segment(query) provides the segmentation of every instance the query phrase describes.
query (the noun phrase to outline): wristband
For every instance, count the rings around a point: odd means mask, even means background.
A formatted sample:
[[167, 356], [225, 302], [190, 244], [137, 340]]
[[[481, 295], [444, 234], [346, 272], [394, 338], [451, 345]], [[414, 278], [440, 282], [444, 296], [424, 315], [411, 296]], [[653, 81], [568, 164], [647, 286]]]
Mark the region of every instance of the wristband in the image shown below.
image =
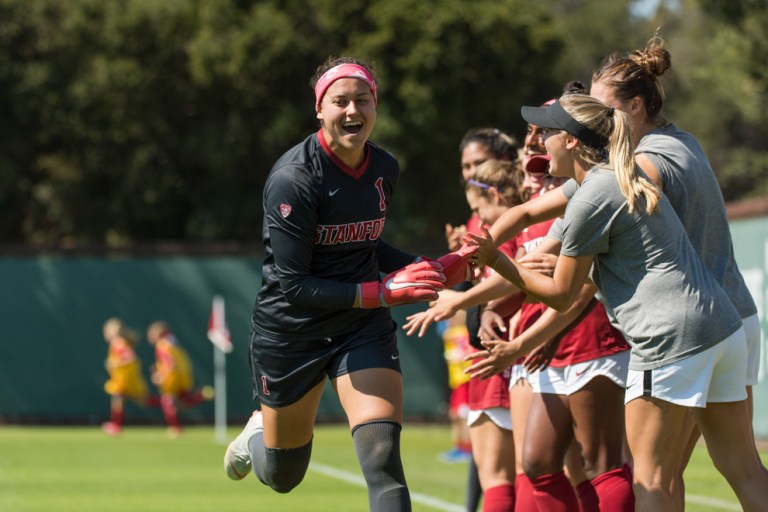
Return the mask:
[[364, 309], [379, 308], [381, 305], [380, 289], [381, 285], [378, 281], [370, 281], [366, 282], [360, 283], [359, 287], [360, 307]]

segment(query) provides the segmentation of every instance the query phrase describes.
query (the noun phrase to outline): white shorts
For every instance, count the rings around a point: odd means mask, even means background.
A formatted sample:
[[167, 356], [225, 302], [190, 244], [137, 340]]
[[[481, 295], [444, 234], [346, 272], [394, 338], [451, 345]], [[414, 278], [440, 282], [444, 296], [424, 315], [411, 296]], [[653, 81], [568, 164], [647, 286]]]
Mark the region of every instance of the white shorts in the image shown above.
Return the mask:
[[621, 388], [626, 387], [630, 351], [626, 350], [611, 355], [558, 368], [549, 367], [533, 375], [531, 382], [534, 393], [547, 394], [570, 395], [580, 390], [595, 377], [603, 376], [608, 378]]
[[735, 333], [711, 348], [672, 364], [646, 371], [629, 370], [625, 403], [642, 396], [648, 396], [686, 407], [704, 407], [711, 402], [732, 402], [746, 400], [746, 390], [744, 385], [747, 368], [747, 347], [744, 328], [739, 328]]
[[505, 430], [512, 431], [512, 427], [511, 414], [509, 408], [497, 407], [481, 410], [470, 410], [467, 419], [467, 425], [471, 426], [481, 418], [483, 414], [484, 414], [499, 427]]
[[742, 319], [742, 321], [746, 336], [748, 354], [746, 380], [746, 386], [754, 386], [758, 384], [758, 379], [761, 357], [761, 330], [758, 315], [754, 314], [755, 315]]
[[530, 383], [532, 378], [532, 374], [521, 364], [516, 364], [511, 367], [511, 372], [509, 385], [509, 389], [512, 390], [520, 379], [525, 380]]

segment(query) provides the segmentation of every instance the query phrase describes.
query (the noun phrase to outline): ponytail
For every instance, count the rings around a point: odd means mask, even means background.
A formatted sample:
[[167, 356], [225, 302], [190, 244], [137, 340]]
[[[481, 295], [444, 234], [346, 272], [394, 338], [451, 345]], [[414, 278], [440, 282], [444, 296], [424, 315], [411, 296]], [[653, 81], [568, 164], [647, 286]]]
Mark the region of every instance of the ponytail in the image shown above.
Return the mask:
[[[658, 188], [647, 179], [637, 174], [632, 145], [629, 117], [626, 113], [605, 105], [596, 99], [582, 94], [566, 94], [559, 99], [561, 105], [573, 119], [585, 127], [608, 140], [608, 162], [615, 172], [621, 193], [627, 200], [629, 213], [635, 210], [638, 198], [643, 196], [645, 205], [645, 211], [650, 214], [656, 211], [660, 195]], [[597, 166], [604, 162], [605, 151], [582, 143], [577, 149], [577, 155], [590, 165]]]
[[629, 124], [629, 118], [626, 113], [616, 109], [610, 108], [607, 115], [612, 119], [613, 130], [609, 138], [609, 161], [615, 172], [620, 189], [628, 203], [628, 210], [631, 214], [636, 207], [637, 199], [642, 195], [645, 200], [645, 209], [648, 214], [656, 211], [660, 196], [659, 189], [647, 179], [637, 174], [637, 166], [634, 159], [634, 154], [631, 143], [631, 136]]

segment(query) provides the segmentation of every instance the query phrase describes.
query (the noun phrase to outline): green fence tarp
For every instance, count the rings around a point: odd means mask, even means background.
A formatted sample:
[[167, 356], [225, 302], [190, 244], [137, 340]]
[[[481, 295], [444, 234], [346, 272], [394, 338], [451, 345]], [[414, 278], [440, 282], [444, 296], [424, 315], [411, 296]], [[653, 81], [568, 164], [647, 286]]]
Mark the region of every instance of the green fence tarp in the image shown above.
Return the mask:
[[[3, 319], [0, 337], [0, 420], [8, 422], [80, 422], [97, 423], [107, 419], [109, 399], [102, 388], [107, 376], [104, 366], [107, 349], [101, 333], [103, 321], [112, 316], [119, 317], [143, 335], [148, 324], [159, 319], [167, 321], [192, 359], [197, 385], [213, 384], [213, 346], [206, 337], [212, 297], [220, 294], [225, 300], [228, 325], [232, 335], [234, 350], [226, 358], [229, 419], [247, 418], [253, 406], [247, 353], [251, 310], [260, 282], [260, 262], [238, 257], [193, 258], [189, 257], [112, 259], [65, 257], [61, 258], [0, 258], [0, 310]], [[422, 339], [400, 336], [401, 361], [406, 387], [405, 413], [410, 418], [439, 419], [444, 417], [447, 397], [446, 375], [441, 341], [434, 332]], [[321, 402], [319, 420], [343, 418], [343, 413], [337, 399], [328, 386]], [[126, 411], [126, 422], [162, 422], [160, 411], [140, 408], [131, 404]], [[190, 422], [213, 422], [213, 404], [207, 403], [198, 408], [182, 411], [182, 420]], [[154, 354], [144, 337], [136, 349], [148, 379]], [[392, 310], [401, 326], [405, 315], [416, 310], [417, 305]]]

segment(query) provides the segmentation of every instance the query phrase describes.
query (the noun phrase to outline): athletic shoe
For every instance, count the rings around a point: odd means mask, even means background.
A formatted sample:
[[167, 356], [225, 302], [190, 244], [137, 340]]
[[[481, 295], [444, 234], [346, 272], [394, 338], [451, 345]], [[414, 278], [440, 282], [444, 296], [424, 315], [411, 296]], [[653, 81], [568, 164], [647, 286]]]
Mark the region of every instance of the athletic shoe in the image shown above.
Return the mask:
[[121, 432], [121, 426], [113, 422], [106, 422], [102, 424], [102, 431], [111, 436], [118, 436]]
[[228, 477], [233, 480], [242, 480], [251, 470], [251, 457], [248, 445], [250, 438], [263, 430], [263, 426], [262, 415], [260, 411], [255, 411], [242, 431], [229, 445], [226, 451], [224, 461], [224, 468]]
[[183, 432], [181, 427], [172, 426], [167, 428], [166, 433], [167, 437], [171, 439], [177, 439], [181, 437]]
[[439, 458], [442, 462], [449, 463], [460, 463], [467, 462], [471, 460], [472, 456], [471, 452], [466, 451], [459, 448], [455, 448], [451, 450], [440, 454]]

